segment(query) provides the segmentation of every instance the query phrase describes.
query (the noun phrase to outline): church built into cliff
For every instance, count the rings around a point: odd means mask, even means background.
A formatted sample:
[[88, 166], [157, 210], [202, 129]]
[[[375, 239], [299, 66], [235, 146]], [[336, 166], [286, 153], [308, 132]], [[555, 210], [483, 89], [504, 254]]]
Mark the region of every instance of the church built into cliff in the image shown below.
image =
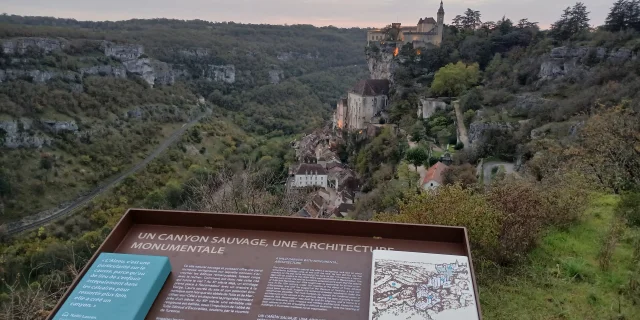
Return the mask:
[[422, 18], [419, 20], [416, 26], [403, 26], [399, 23], [393, 23], [382, 29], [369, 30], [367, 35], [368, 43], [375, 42], [382, 42], [391, 41], [398, 42], [402, 44], [411, 43], [416, 47], [426, 47], [430, 45], [438, 46], [442, 43], [444, 30], [444, 16], [445, 14], [442, 0], [437, 15], [437, 20], [432, 17]]

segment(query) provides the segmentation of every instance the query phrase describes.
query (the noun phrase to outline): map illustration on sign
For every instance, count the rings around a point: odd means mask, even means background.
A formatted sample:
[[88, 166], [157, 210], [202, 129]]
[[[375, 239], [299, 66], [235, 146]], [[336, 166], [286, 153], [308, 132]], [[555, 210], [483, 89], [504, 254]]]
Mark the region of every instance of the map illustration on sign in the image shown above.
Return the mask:
[[398, 319], [409, 320], [469, 320], [478, 319], [478, 313], [473, 285], [467, 257], [435, 254], [374, 250], [373, 255], [373, 263], [372, 282], [369, 320], [394, 320]]

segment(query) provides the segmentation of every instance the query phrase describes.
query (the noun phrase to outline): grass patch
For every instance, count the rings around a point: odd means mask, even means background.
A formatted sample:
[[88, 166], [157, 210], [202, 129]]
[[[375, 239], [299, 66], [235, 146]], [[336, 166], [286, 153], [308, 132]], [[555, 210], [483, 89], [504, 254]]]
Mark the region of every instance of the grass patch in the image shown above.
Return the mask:
[[613, 210], [618, 200], [617, 196], [596, 196], [587, 212], [583, 222], [567, 230], [551, 230], [541, 241], [539, 247], [530, 254], [528, 263], [520, 270], [512, 274], [499, 276], [494, 275], [484, 278], [480, 273], [480, 299], [485, 319], [640, 319], [640, 307], [633, 304], [629, 298], [620, 292], [628, 285], [631, 268], [633, 248], [630, 240], [631, 230], [627, 230], [613, 254], [610, 271], [601, 271], [598, 264], [598, 253], [602, 244], [601, 240], [606, 234], [613, 215]]

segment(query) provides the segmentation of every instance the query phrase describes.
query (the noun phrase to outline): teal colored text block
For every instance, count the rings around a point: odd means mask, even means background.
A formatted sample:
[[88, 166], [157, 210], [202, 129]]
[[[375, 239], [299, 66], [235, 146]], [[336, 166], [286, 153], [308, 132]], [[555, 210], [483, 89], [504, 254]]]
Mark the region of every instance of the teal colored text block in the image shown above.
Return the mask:
[[144, 320], [158, 294], [171, 271], [170, 263], [168, 257], [124, 254], [102, 253], [89, 269], [52, 320], [76, 320], [80, 319], [93, 320]]

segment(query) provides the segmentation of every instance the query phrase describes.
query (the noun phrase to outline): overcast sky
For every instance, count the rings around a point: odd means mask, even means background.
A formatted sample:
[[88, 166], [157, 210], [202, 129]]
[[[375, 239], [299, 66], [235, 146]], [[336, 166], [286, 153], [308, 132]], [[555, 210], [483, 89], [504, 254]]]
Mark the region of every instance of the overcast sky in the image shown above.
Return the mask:
[[[333, 25], [343, 27], [379, 27], [392, 22], [398, 21], [406, 25], [414, 25], [420, 17], [436, 16], [440, 0], [0, 0], [0, 11], [10, 14], [44, 16], [51, 16], [81, 20], [121, 20], [135, 18], [156, 18], [199, 19], [211, 21], [230, 21], [246, 23], [289, 24], [312, 24], [318, 26]], [[497, 21], [504, 16], [516, 20], [526, 17], [546, 28], [559, 18], [563, 8], [574, 4], [576, 0], [445, 0], [445, 22], [450, 23], [452, 18], [470, 8], [481, 11], [483, 21]], [[591, 22], [594, 26], [602, 24], [614, 0], [583, 0], [591, 13]]]

